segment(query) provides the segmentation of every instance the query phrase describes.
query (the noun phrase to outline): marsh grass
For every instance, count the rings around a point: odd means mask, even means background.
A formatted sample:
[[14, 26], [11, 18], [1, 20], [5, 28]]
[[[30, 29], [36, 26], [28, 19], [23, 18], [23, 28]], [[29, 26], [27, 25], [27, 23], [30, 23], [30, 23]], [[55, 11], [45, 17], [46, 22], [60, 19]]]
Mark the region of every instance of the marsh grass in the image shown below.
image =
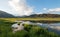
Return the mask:
[[53, 32], [49, 32], [48, 30], [44, 29], [39, 26], [35, 25], [30, 25], [26, 24], [24, 25], [25, 29], [26, 30], [18, 31], [14, 34], [12, 32], [11, 25], [15, 23], [16, 22], [12, 22], [8, 20], [4, 20], [0, 19], [0, 37], [60, 37], [59, 35]]

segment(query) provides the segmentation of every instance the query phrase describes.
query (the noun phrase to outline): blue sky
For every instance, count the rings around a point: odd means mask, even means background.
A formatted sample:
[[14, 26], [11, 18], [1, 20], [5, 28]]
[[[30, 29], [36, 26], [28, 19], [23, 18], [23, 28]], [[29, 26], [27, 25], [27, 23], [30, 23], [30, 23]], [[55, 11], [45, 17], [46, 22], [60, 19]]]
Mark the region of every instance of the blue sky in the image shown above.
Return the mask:
[[[27, 15], [28, 14], [28, 12], [31, 14], [30, 12], [34, 12], [34, 13], [43, 13], [46, 12], [46, 13], [49, 12], [49, 13], [52, 13], [53, 12], [54, 13], [60, 14], [60, 0], [23, 0], [23, 1], [26, 1], [26, 2], [22, 2], [22, 0], [21, 1], [21, 2], [26, 4], [26, 7], [27, 7], [28, 11], [24, 10], [21, 11], [21, 13], [19, 14], [18, 8], [16, 8], [17, 9], [17, 11], [14, 11], [11, 6], [9, 5], [9, 1], [10, 1], [10, 3], [12, 3], [12, 0], [0, 0], [0, 10], [8, 12], [9, 13], [14, 15], [21, 15], [21, 14], [24, 15], [23, 13], [24, 13], [24, 12], [22, 12], [22, 11], [25, 11], [25, 15]], [[20, 7], [18, 6], [20, 8], [22, 6], [20, 5]], [[30, 9], [32, 7], [32, 10]], [[29, 8], [28, 6], [30, 6]], [[17, 12], [18, 14], [16, 14]], [[15, 5], [13, 6], [14, 7]], [[25, 6], [25, 5], [22, 5]], [[32, 10], [34, 10], [32, 11]], [[29, 12], [29, 11], [31, 11]], [[16, 1], [17, 1], [17, 0]], [[19, 2], [20, 3], [20, 2]], [[24, 8], [24, 7], [23, 7]], [[15, 9], [15, 8], [14, 8]], [[27, 13], [26, 13], [27, 12]], [[15, 13], [15, 14], [14, 13]]]
[[44, 8], [49, 8], [47, 9], [56, 8], [60, 8], [60, 0], [28, 0], [28, 4], [32, 5], [30, 6], [35, 6], [36, 11], [38, 12], [42, 10]]
[[32, 5], [33, 7], [33, 5], [38, 8], [46, 8], [44, 7], [49, 8], [53, 8], [60, 7], [60, 0], [28, 0], [28, 2], [27, 0], [28, 4]]

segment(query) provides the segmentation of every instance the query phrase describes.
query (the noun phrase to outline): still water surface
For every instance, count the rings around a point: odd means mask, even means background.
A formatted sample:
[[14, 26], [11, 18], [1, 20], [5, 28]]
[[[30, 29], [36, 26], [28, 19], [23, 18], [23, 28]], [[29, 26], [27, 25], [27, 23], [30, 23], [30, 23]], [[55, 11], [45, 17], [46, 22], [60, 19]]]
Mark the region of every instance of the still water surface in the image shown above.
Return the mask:
[[60, 23], [35, 23], [37, 22], [33, 23], [35, 22], [25, 21], [17, 21], [20, 22], [30, 24], [34, 25], [38, 25], [42, 27], [43, 28], [47, 28], [49, 32], [50, 31], [55, 32], [55, 33], [60, 34]]

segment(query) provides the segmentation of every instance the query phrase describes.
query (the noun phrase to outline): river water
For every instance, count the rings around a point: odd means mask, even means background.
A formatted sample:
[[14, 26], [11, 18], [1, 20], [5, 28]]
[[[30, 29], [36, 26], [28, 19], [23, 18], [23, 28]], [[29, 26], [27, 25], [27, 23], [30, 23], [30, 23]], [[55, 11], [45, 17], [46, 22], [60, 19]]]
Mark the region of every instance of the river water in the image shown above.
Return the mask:
[[60, 23], [48, 23], [50, 24], [46, 23], [40, 23], [43, 24], [39, 26], [42, 26], [44, 28], [48, 28], [48, 31], [50, 31], [54, 32], [58, 34], [60, 34]]
[[[34, 22], [30, 22], [30, 21], [20, 21], [20, 22], [22, 22], [22, 23], [32, 24], [32, 25], [38, 25], [41, 26], [42, 28], [47, 28], [48, 29], [48, 31], [51, 31], [57, 33], [57, 34], [60, 34], [60, 23], [36, 23], [36, 22], [35, 23]], [[18, 21], [19, 22], [19, 21]]]

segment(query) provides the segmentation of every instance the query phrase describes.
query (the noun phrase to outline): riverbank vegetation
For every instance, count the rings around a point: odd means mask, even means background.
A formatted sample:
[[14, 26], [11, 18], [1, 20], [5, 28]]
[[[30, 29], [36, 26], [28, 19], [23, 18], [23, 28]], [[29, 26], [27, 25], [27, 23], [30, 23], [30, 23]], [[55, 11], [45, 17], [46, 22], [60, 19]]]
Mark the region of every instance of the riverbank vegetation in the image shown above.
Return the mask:
[[12, 22], [17, 21], [15, 20], [21, 21], [22, 20], [27, 21], [38, 22], [49, 23], [53, 23], [60, 22], [60, 18], [0, 18], [0, 19], [4, 20], [2, 19], [7, 20], [8, 20]]
[[15, 23], [16, 22], [12, 22], [8, 20], [4, 20], [0, 19], [0, 37], [60, 37], [59, 35], [53, 32], [49, 32], [47, 29], [48, 28], [43, 28], [39, 26], [35, 25], [32, 25], [24, 24], [24, 30], [20, 31], [17, 31], [14, 35], [12, 32], [11, 25]]

